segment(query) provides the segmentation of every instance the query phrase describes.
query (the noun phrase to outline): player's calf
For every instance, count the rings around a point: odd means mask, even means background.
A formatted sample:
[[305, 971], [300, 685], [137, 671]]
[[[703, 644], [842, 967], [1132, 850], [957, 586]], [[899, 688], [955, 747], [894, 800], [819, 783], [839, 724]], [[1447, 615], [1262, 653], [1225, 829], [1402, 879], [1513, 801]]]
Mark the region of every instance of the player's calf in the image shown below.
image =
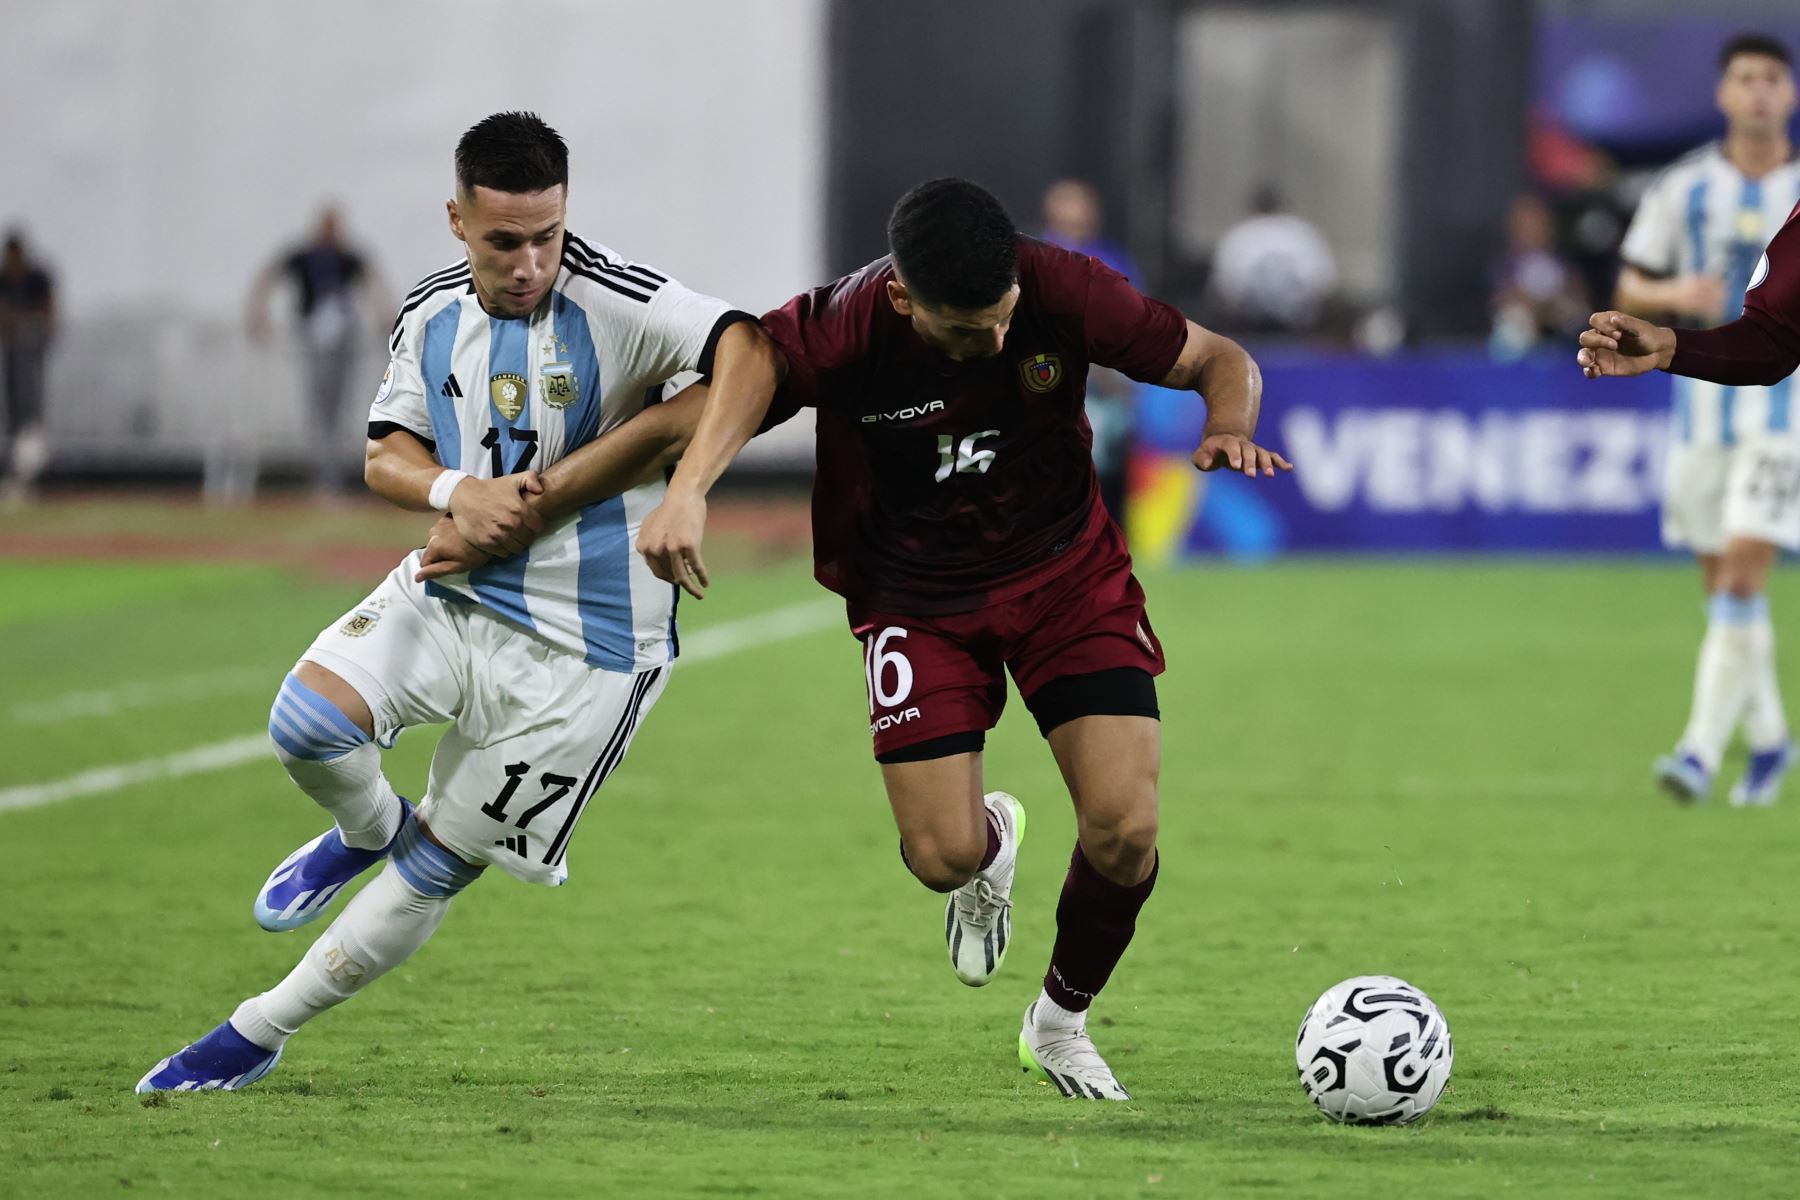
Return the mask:
[[[296, 672], [286, 675], [270, 711], [269, 732], [277, 756], [293, 781], [334, 818], [346, 845], [360, 849], [377, 849], [387, 844], [400, 826], [400, 806], [381, 772], [379, 752], [369, 731], [328, 696], [310, 686]], [[349, 686], [314, 664], [302, 664], [316, 680], [322, 676], [346, 690]]]
[[267, 877], [252, 908], [258, 924], [272, 931], [292, 930], [317, 918], [352, 879], [385, 857], [404, 824], [411, 807], [393, 791], [380, 770], [379, 752], [369, 733], [331, 701], [290, 673], [285, 679], [270, 713], [269, 731], [278, 757], [295, 783], [334, 817], [336, 825], [287, 856]]

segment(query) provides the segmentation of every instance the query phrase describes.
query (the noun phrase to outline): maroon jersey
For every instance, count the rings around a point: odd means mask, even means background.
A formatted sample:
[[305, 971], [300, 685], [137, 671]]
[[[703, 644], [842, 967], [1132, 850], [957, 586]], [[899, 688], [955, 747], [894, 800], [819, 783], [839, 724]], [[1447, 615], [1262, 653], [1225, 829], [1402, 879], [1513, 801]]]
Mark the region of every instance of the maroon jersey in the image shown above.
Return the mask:
[[1800, 205], [1769, 244], [1745, 295], [1743, 316], [1728, 325], [1708, 330], [1681, 330], [1677, 333], [1675, 354], [1668, 369], [1672, 373], [1732, 385], [1771, 386], [1800, 368]]
[[896, 276], [886, 257], [834, 283], [803, 293], [762, 319], [789, 361], [789, 373], [768, 420], [773, 425], [805, 406], [817, 408], [817, 469], [813, 499], [815, 570], [820, 583], [856, 601], [881, 608], [924, 614], [963, 612], [1023, 593], [1059, 573], [1067, 551], [1105, 528], [1083, 403], [1088, 365], [1094, 362], [1151, 383], [1168, 375], [1186, 343], [1186, 321], [1179, 309], [1141, 295], [1124, 277], [1092, 258], [1030, 238], [1019, 239], [1020, 297], [1000, 355], [960, 363], [926, 344], [887, 299], [886, 284]]

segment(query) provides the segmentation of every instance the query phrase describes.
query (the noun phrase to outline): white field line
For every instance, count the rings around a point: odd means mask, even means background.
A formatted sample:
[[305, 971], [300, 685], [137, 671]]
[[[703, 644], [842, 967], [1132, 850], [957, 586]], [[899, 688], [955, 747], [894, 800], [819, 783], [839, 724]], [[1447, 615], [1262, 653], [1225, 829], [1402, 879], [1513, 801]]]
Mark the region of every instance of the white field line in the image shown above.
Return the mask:
[[8, 720], [14, 725], [39, 725], [58, 724], [81, 718], [104, 717], [127, 711], [212, 698], [271, 686], [270, 671], [237, 668], [175, 676], [159, 681], [133, 681], [110, 688], [69, 692], [37, 701], [17, 703], [8, 710]]
[[85, 796], [103, 793], [158, 779], [184, 777], [242, 765], [271, 755], [268, 737], [266, 733], [234, 738], [171, 755], [89, 770], [60, 780], [0, 789], [0, 811], [40, 807]]
[[[266, 732], [216, 742], [178, 753], [85, 771], [63, 779], [0, 789], [0, 812], [40, 807], [82, 797], [105, 793], [149, 781], [185, 777], [230, 768], [265, 758], [271, 754]], [[685, 641], [678, 665], [698, 663], [725, 657], [762, 645], [791, 640], [825, 628], [842, 618], [842, 603], [835, 601], [816, 601], [788, 606], [700, 631]]]

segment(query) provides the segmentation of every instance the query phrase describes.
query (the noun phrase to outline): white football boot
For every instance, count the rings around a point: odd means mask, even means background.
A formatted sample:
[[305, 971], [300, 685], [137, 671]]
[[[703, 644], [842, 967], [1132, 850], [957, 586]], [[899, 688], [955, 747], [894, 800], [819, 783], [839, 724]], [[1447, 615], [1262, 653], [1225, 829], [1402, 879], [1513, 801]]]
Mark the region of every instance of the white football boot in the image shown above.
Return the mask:
[[1035, 1022], [1039, 1001], [1034, 1001], [1025, 1011], [1019, 1042], [1019, 1059], [1024, 1072], [1034, 1073], [1056, 1087], [1064, 1097], [1088, 1100], [1131, 1100], [1130, 1094], [1119, 1082], [1086, 1033], [1084, 1013], [1082, 1024], [1073, 1027], [1041, 1026]]
[[987, 792], [983, 800], [1000, 833], [1000, 847], [994, 860], [968, 883], [950, 893], [945, 912], [945, 935], [949, 956], [959, 980], [975, 988], [987, 984], [1004, 960], [1010, 938], [1010, 893], [1020, 844], [1025, 831], [1026, 815], [1021, 803], [1006, 791]]

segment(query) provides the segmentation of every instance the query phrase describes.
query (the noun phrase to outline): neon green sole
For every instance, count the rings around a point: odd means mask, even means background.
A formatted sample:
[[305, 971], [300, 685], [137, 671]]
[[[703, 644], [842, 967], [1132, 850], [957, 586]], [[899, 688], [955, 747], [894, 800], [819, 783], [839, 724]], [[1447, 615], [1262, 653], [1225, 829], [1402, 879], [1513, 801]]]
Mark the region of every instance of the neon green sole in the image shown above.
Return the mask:
[[1019, 1060], [1022, 1068], [1026, 1073], [1035, 1074], [1043, 1083], [1052, 1084], [1048, 1074], [1035, 1059], [1023, 1034], [1019, 1038]]
[[1027, 815], [1022, 803], [1009, 793], [1003, 793], [1006, 797], [1006, 803], [1013, 816], [1015, 831], [1016, 843], [1022, 844], [1026, 831], [1027, 823]]

